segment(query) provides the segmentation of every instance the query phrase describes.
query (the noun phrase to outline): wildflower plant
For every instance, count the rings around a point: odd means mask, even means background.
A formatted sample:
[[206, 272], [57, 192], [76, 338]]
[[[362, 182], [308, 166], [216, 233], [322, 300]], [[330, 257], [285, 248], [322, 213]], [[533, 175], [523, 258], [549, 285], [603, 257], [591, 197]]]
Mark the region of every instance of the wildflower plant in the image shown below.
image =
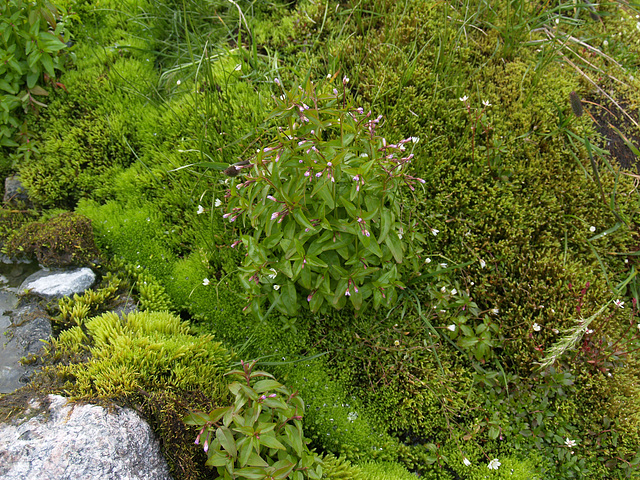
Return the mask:
[[216, 408], [209, 413], [195, 412], [185, 418], [185, 424], [201, 427], [195, 443], [201, 444], [208, 457], [206, 464], [216, 468], [220, 479], [268, 479], [277, 480], [290, 479], [297, 480], [322, 478], [321, 460], [308, 449], [302, 430], [302, 420], [305, 408], [304, 402], [296, 392], [292, 392], [266, 372], [254, 370], [255, 362], [242, 364], [242, 370], [231, 371], [227, 375], [239, 375], [241, 379], [230, 384], [229, 389], [235, 397], [234, 405]]
[[398, 288], [404, 289], [403, 276], [408, 268], [416, 273], [419, 269], [418, 256], [425, 238], [418, 230], [416, 222], [407, 220], [411, 213], [403, 210], [402, 191], [410, 192], [425, 181], [407, 173], [416, 139], [410, 137], [391, 144], [377, 133], [382, 117], [351, 106], [346, 90], [348, 78], [342, 80], [342, 92], [318, 93], [314, 83], [282, 93], [269, 120], [277, 125], [268, 130], [269, 138], [253, 156], [236, 165], [242, 175], [232, 177], [225, 218], [232, 222], [242, 219], [244, 232], [239, 240], [248, 251], [241, 269], [242, 279], [256, 312], [266, 299], [283, 313], [293, 316], [304, 302], [314, 313], [328, 306], [340, 309], [349, 301], [356, 310], [361, 310], [371, 299], [374, 307], [395, 305]]

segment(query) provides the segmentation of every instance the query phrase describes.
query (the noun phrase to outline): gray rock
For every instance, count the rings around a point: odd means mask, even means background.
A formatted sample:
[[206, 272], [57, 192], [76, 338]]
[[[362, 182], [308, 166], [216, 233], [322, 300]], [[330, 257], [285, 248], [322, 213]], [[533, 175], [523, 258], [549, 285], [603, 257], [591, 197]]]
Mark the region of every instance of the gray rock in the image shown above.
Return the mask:
[[[36, 368], [33, 364], [21, 364], [21, 358], [38, 354], [44, 345], [44, 341], [48, 340], [52, 332], [51, 322], [47, 314], [34, 303], [26, 303], [5, 315], [0, 316], [0, 393], [9, 393], [29, 383]], [[15, 305], [17, 298], [11, 299], [11, 292], [0, 292], [0, 300], [3, 300], [5, 306], [11, 302]]]
[[41, 296], [47, 299], [61, 298], [65, 296], [70, 296], [76, 293], [80, 294], [93, 285], [96, 279], [96, 274], [89, 268], [86, 267], [72, 270], [62, 270], [40, 271], [33, 274], [26, 278], [18, 290], [18, 293], [26, 293], [27, 291]]
[[0, 425], [0, 478], [7, 480], [148, 480], [170, 480], [168, 467], [160, 452], [159, 443], [147, 423], [132, 409], [115, 407], [112, 411], [93, 405], [71, 405], [61, 396], [49, 395], [50, 405], [44, 412], [23, 421]]
[[22, 184], [18, 175], [13, 175], [5, 179], [5, 190], [3, 200], [6, 204], [19, 205], [29, 208], [33, 206], [27, 191]]

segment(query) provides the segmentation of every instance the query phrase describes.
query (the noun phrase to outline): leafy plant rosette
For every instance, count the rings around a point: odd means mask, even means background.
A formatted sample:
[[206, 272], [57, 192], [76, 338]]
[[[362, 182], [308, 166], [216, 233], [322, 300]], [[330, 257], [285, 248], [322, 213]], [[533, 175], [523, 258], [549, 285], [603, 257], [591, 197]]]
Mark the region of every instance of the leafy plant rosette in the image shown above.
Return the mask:
[[44, 74], [53, 79], [59, 67], [59, 52], [66, 47], [63, 36], [66, 32], [66, 25], [71, 17], [58, 7], [45, 0], [30, 1], [14, 0], [5, 0], [0, 5], [0, 71], [0, 146], [15, 147], [19, 145], [12, 139], [19, 126], [18, 120], [12, 112], [21, 106], [25, 107], [47, 106], [34, 97], [48, 95], [47, 91], [37, 84]]
[[347, 94], [345, 76], [342, 94], [336, 89], [326, 94], [317, 94], [313, 82], [282, 94], [267, 121], [277, 125], [269, 131], [271, 138], [250, 158], [236, 165], [224, 218], [232, 222], [242, 218], [244, 233], [233, 246], [242, 243], [248, 251], [240, 271], [242, 280], [256, 313], [266, 299], [284, 314], [295, 315], [303, 302], [314, 312], [329, 306], [340, 309], [349, 301], [356, 310], [362, 310], [372, 298], [374, 308], [394, 306], [408, 268], [419, 275], [419, 257], [425, 238], [418, 230], [417, 221], [411, 221], [411, 212], [404, 208], [403, 191], [412, 191], [425, 180], [408, 175], [407, 169], [413, 157], [409, 151], [418, 139], [406, 138], [395, 144], [388, 143], [376, 132], [382, 118], [352, 107]]
[[[208, 458], [206, 464], [217, 468], [218, 475], [224, 479], [297, 480], [322, 478], [321, 460], [308, 449], [302, 430], [302, 419], [305, 407], [302, 399], [277, 381], [267, 372], [254, 370], [255, 361], [250, 364], [242, 362], [243, 369], [231, 371], [226, 375], [240, 375], [243, 380], [231, 383], [228, 388], [235, 397], [234, 405], [215, 409], [208, 414], [195, 412], [185, 418], [185, 424], [202, 426], [195, 443], [202, 443]], [[258, 381], [257, 377], [268, 377]]]

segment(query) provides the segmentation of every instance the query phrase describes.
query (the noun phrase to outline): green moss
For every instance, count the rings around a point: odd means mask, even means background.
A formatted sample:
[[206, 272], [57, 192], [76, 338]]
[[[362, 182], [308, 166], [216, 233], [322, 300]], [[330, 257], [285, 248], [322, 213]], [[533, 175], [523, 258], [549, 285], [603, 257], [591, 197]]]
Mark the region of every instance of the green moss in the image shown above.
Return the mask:
[[351, 462], [342, 457], [337, 457], [332, 454], [327, 454], [322, 459], [323, 478], [334, 480], [364, 480], [364, 477], [359, 466], [350, 464]]
[[415, 480], [416, 475], [408, 472], [401, 464], [389, 462], [373, 462], [371, 463], [366, 463], [361, 466], [362, 474], [362, 478], [366, 480]]
[[69, 391], [74, 397], [119, 398], [134, 394], [140, 389], [151, 391], [166, 390], [170, 391], [198, 389], [211, 398], [224, 398], [226, 394], [222, 376], [228, 366], [230, 356], [220, 343], [214, 341], [212, 336], [193, 336], [189, 334], [189, 325], [173, 315], [165, 312], [133, 312], [122, 318], [114, 313], [107, 313], [85, 321], [82, 327], [77, 326], [63, 332], [51, 344], [52, 351], [64, 354], [66, 350], [74, 354], [84, 350], [90, 355], [88, 362], [72, 364], [60, 367], [61, 374], [74, 379], [73, 383], [68, 385]]
[[98, 258], [99, 254], [94, 241], [91, 221], [87, 217], [71, 213], [64, 213], [42, 222], [35, 222], [27, 224], [16, 231], [8, 240], [4, 247], [5, 254], [14, 257], [28, 256], [35, 259], [44, 266], [57, 267], [72, 265], [84, 266], [93, 264]]

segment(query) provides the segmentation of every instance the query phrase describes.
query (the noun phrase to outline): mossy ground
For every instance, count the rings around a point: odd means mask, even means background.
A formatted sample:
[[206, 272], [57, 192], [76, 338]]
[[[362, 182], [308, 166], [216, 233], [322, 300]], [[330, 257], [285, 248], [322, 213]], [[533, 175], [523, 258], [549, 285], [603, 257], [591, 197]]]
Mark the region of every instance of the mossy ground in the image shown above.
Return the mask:
[[[92, 220], [96, 244], [107, 258], [116, 257], [146, 311], [172, 310], [191, 322], [182, 331], [133, 337], [118, 318], [77, 307], [79, 321], [56, 340], [74, 361], [89, 361], [92, 367], [73, 372], [74, 362], [64, 367], [70, 395], [111, 397], [142, 404], [163, 438], [184, 445], [192, 439], [178, 420], [186, 410], [225, 400], [207, 389], [221, 386], [199, 363], [163, 365], [159, 375], [140, 351], [203, 347], [213, 336], [240, 359], [257, 358], [282, 381], [299, 390], [308, 405], [304, 428], [312, 446], [326, 455], [328, 478], [410, 478], [409, 470], [428, 478], [623, 478], [638, 474], [640, 423], [630, 399], [637, 398], [637, 303], [638, 197], [635, 182], [638, 140], [639, 77], [637, 12], [622, 2], [598, 6], [598, 21], [584, 5], [553, 11], [529, 2], [500, 2], [492, 8], [485, 2], [318, 2], [239, 4], [242, 14], [228, 2], [129, 2], [67, 1], [83, 21], [76, 28], [75, 62], [60, 79], [67, 89], [53, 92], [47, 112], [26, 118], [42, 150], [33, 161], [15, 165], [38, 207], [70, 209]], [[418, 136], [412, 170], [426, 183], [403, 200], [428, 239], [421, 278], [410, 283], [393, 310], [356, 315], [348, 309], [316, 316], [304, 310], [295, 319], [273, 314], [263, 319], [243, 312], [247, 301], [235, 271], [245, 253], [230, 246], [245, 227], [225, 222], [216, 200], [224, 200], [226, 186], [220, 170], [260, 144], [254, 133], [270, 113], [275, 78], [293, 89], [308, 76], [317, 82], [349, 80], [349, 90], [360, 107], [385, 116], [381, 127], [389, 141]], [[537, 365], [578, 319], [589, 319], [581, 339], [549, 369]], [[190, 463], [190, 449], [171, 461], [175, 478], [201, 478], [207, 474], [200, 463]], [[575, 118], [568, 97], [576, 91], [587, 113]], [[562, 43], [564, 31], [584, 42]], [[486, 467], [495, 457], [503, 464], [496, 471]], [[177, 382], [178, 376], [194, 380], [189, 386]]]

